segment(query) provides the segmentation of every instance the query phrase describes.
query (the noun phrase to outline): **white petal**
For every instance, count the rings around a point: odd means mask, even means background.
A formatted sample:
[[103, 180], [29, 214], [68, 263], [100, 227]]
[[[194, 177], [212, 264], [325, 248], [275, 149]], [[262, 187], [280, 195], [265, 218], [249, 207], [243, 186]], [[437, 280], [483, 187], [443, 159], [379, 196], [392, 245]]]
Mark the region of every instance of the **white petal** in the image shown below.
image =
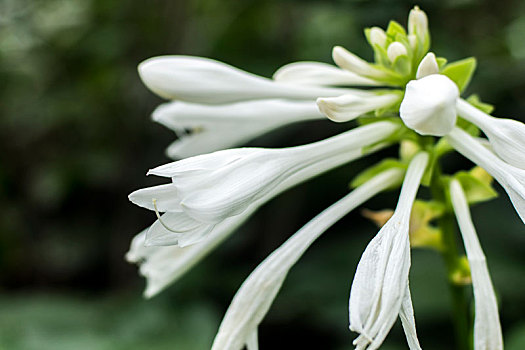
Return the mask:
[[167, 99], [175, 99], [200, 103], [224, 103], [255, 99], [279, 98], [300, 99], [313, 99], [323, 95], [333, 96], [342, 94], [346, 89], [301, 86], [277, 83], [269, 79], [257, 76], [233, 67], [224, 63], [201, 57], [179, 56], [162, 56], [149, 59], [141, 63], [138, 68], [141, 77], [146, 86], [158, 95]]
[[483, 252], [480, 244], [471, 218], [469, 209], [464, 192], [460, 184], [457, 180], [453, 180], [450, 185], [450, 191], [452, 202], [463, 239], [467, 256], [469, 261], [471, 272], [475, 303], [474, 340], [474, 350], [503, 350], [503, 341], [496, 297], [486, 262], [485, 256]]
[[175, 211], [181, 211], [180, 204], [180, 199], [176, 187], [172, 184], [161, 185], [140, 189], [131, 193], [128, 197], [131, 202], [137, 205], [151, 210], [155, 210], [154, 200], [158, 211], [162, 212]]
[[356, 349], [376, 349], [381, 345], [399, 314], [406, 292], [410, 262], [410, 246], [408, 232], [411, 209], [422, 177], [428, 162], [428, 153], [421, 152], [412, 159], [405, 177], [397, 207], [393, 215], [368, 245], [360, 260], [352, 285], [349, 304], [350, 318], [350, 329], [361, 334], [354, 342]]
[[311, 244], [324, 232], [331, 226], [350, 211], [379, 192], [398, 182], [402, 176], [402, 171], [391, 169], [375, 177], [349, 194], [314, 218], [277, 249], [256, 268], [244, 282], [235, 296], [221, 324], [220, 328], [212, 346], [212, 350], [226, 349], [235, 350], [240, 350], [265, 316], [280, 288], [288, 272]]
[[352, 72], [346, 71], [334, 66], [325, 63], [315, 62], [297, 62], [288, 64], [280, 68], [274, 73], [273, 78], [276, 81], [286, 83], [313, 85], [341, 85], [374, 86], [379, 85], [376, 81], [363, 77]]
[[331, 120], [337, 122], [344, 122], [352, 120], [366, 113], [390, 106], [396, 103], [400, 100], [400, 95], [395, 93], [386, 93], [384, 94], [373, 95], [369, 97], [361, 97], [350, 94], [346, 94], [338, 97], [326, 98], [318, 98], [317, 103], [319, 110]]
[[369, 32], [370, 41], [373, 45], [377, 45], [383, 48], [386, 44], [387, 38], [386, 32], [385, 34], [384, 30], [378, 27], [373, 27], [371, 28], [370, 29], [370, 34]]
[[474, 107], [464, 100], [461, 99], [457, 101], [457, 107], [459, 115], [465, 119], [480, 127], [487, 136], [495, 153], [499, 155], [504, 160], [510, 164], [521, 169], [525, 169], [525, 124], [516, 120], [497, 118], [491, 116]]
[[439, 67], [434, 53], [430, 52], [426, 54], [426, 55], [421, 61], [418, 67], [416, 75], [416, 79], [420, 79], [427, 76], [440, 73], [439, 72]]
[[354, 54], [339, 46], [333, 47], [332, 56], [335, 63], [340, 67], [344, 69], [359, 75], [373, 79], [383, 79], [391, 77], [385, 72], [376, 68], [366, 61], [362, 59]]
[[407, 341], [410, 350], [422, 350], [418, 340], [416, 330], [414, 314], [409, 286], [407, 284], [405, 295], [401, 307], [400, 314], [399, 314], [405, 334]]
[[411, 81], [407, 84], [405, 95], [400, 107], [400, 116], [406, 126], [414, 130], [421, 135], [443, 136], [452, 130], [456, 123], [456, 102], [459, 97], [459, 90], [454, 82], [444, 75], [437, 74], [433, 74], [420, 79]]
[[517, 212], [525, 224], [525, 170], [513, 166], [505, 162], [495, 154], [488, 149], [467, 133], [459, 128], [455, 128], [447, 137], [448, 142], [459, 152], [491, 174], [502, 186], [509, 196]]

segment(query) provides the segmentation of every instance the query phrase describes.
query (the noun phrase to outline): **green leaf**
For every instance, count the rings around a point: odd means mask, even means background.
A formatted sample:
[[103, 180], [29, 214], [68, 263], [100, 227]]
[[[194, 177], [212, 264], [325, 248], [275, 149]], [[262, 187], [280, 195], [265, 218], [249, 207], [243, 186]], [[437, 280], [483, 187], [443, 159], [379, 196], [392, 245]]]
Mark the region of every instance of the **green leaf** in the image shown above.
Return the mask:
[[455, 174], [453, 177], [459, 181], [465, 193], [468, 203], [473, 204], [489, 200], [498, 196], [498, 193], [492, 188], [492, 178], [486, 171], [479, 167], [475, 167], [468, 172], [462, 171]]
[[474, 94], [469, 96], [466, 100], [473, 106], [487, 114], [491, 114], [494, 110], [494, 106], [490, 104], [482, 102], [479, 97], [478, 95]]
[[445, 66], [440, 73], [448, 77], [455, 82], [461, 92], [464, 91], [471, 79], [476, 67], [476, 60], [473, 56], [465, 59], [450, 63]]
[[397, 22], [393, 20], [391, 20], [386, 31], [387, 36], [389, 36], [392, 40], [396, 40], [397, 34], [399, 34], [405, 37], [407, 37], [406, 31], [405, 31], [404, 27]]
[[439, 69], [442, 69], [447, 63], [447, 59], [442, 57], [437, 57], [436, 59]]
[[[403, 163], [396, 159], [388, 158], [366, 169], [360, 173], [354, 178], [350, 184], [350, 188], [355, 188], [363, 184], [378, 174], [390, 169], [396, 168], [406, 170], [407, 166], [405, 163]], [[392, 187], [394, 188], [400, 185], [400, 183]]]

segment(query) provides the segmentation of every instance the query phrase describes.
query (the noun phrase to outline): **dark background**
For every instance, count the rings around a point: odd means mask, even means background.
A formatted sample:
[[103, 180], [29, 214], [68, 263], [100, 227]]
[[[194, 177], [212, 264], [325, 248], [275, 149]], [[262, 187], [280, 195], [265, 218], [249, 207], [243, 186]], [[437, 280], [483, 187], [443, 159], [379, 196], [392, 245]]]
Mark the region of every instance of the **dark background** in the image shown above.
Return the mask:
[[[389, 150], [337, 170], [290, 191], [269, 203], [233, 236], [202, 263], [159, 296], [147, 301], [141, 297], [144, 281], [123, 258], [132, 236], [154, 221], [154, 214], [129, 204], [126, 195], [135, 189], [159, 183], [159, 179], [144, 177], [147, 169], [169, 161], [162, 152], [175, 137], [171, 131], [150, 121], [149, 114], [162, 101], [143, 86], [136, 71], [137, 64], [148, 57], [164, 54], [184, 54], [211, 57], [268, 77], [280, 66], [293, 61], [308, 60], [331, 62], [331, 47], [339, 44], [368, 59], [372, 59], [361, 29], [374, 24], [385, 28], [390, 18], [404, 24], [413, 1], [344, 1], [166, 0], [130, 1], [108, 0], [0, 0], [0, 349], [208, 349], [223, 314], [240, 283], [262, 259], [316, 214], [347, 192], [347, 183], [358, 171], [396, 150]], [[329, 230], [292, 270], [260, 330], [261, 349], [351, 349], [352, 334], [347, 330], [347, 307], [350, 284], [361, 253], [377, 229], [356, 211]], [[434, 52], [451, 60], [476, 55], [479, 65], [467, 94], [476, 91], [484, 101], [496, 105], [495, 114], [523, 120], [525, 112], [525, 3], [520, 0], [496, 1], [452, 0], [418, 2], [429, 15]], [[523, 226], [503, 192], [499, 199], [473, 207], [473, 214], [501, 303], [500, 308], [507, 350], [525, 349], [525, 280], [524, 276], [525, 238]], [[446, 281], [441, 258], [432, 251], [413, 251], [411, 283], [419, 335], [424, 349], [447, 349], [453, 346]], [[322, 121], [296, 125], [255, 140], [251, 145], [274, 146], [294, 145], [325, 138], [349, 127]], [[401, 327], [397, 323], [382, 349], [406, 349]], [[395, 206], [397, 193], [385, 193], [365, 205], [376, 210]], [[447, 168], [466, 168], [471, 165], [459, 156], [447, 157]]]

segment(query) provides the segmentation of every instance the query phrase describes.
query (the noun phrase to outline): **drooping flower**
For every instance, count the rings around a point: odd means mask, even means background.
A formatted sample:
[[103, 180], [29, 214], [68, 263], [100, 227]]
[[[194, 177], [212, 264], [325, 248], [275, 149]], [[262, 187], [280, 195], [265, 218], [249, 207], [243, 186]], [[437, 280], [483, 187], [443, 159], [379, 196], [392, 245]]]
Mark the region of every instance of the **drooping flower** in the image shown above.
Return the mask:
[[358, 265], [352, 285], [349, 304], [350, 318], [350, 329], [360, 334], [353, 342], [357, 349], [377, 349], [382, 343], [400, 313], [403, 304], [406, 313], [412, 304], [405, 300], [407, 293], [410, 262], [409, 225], [411, 209], [422, 177], [428, 162], [428, 154], [420, 153], [413, 158], [408, 169], [402, 188], [397, 207], [393, 215], [369, 244], [365, 250]]
[[463, 239], [468, 260], [471, 272], [475, 303], [474, 338], [474, 350], [503, 350], [503, 345], [502, 333], [499, 318], [497, 301], [484, 254], [478, 239], [471, 217], [466, 197], [459, 181], [453, 180], [450, 185], [450, 193], [453, 206]]

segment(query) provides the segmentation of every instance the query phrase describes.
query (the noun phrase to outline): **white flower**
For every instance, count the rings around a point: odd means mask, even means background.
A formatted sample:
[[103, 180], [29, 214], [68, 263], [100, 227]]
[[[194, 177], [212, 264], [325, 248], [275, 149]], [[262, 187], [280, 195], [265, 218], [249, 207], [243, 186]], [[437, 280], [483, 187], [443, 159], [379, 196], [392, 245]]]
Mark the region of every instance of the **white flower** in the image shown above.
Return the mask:
[[503, 350], [503, 345], [502, 333], [499, 318], [497, 302], [487, 265], [485, 256], [480, 245], [471, 217], [467, 201], [461, 185], [457, 180], [453, 180], [450, 185], [450, 189], [451, 199], [463, 239], [470, 267], [471, 272], [475, 303], [474, 338], [474, 350]]
[[497, 118], [493, 117], [470, 105], [467, 101], [461, 99], [457, 101], [457, 110], [459, 115], [477, 126], [485, 133], [490, 142], [495, 153], [508, 163], [518, 168], [525, 169], [525, 125], [517, 120]]
[[[286, 179], [301, 170], [327, 159], [333, 158], [378, 143], [398, 129], [398, 125], [388, 122], [378, 122], [358, 128], [322, 141], [302, 146], [279, 149], [245, 148], [225, 150], [189, 158], [161, 166], [149, 171], [149, 174], [172, 178], [173, 183], [139, 190], [129, 195], [130, 200], [136, 204], [157, 212], [167, 212], [149, 229], [148, 238], [155, 244], [190, 244], [201, 239], [208, 233], [212, 226], [228, 217], [240, 214], [254, 202], [269, 193]], [[180, 243], [183, 238], [186, 243]]]
[[[349, 304], [350, 318], [350, 329], [360, 334], [353, 342], [357, 349], [376, 349], [381, 345], [394, 323], [400, 312], [407, 293], [408, 279], [410, 264], [409, 222], [412, 206], [418, 190], [420, 182], [428, 162], [428, 153], [421, 152], [412, 159], [406, 174], [403, 184], [397, 207], [393, 215], [369, 244], [363, 254], [357, 268], [352, 285]], [[409, 311], [410, 307], [405, 303], [405, 311]], [[409, 320], [409, 316], [404, 319]]]
[[387, 36], [383, 29], [382, 29], [378, 27], [372, 27], [369, 34], [370, 40], [373, 45], [377, 45], [381, 47], [385, 47], [387, 40]]
[[457, 117], [456, 112], [456, 102], [459, 97], [459, 91], [455, 83], [446, 76], [437, 74], [432, 74], [417, 80], [412, 80], [407, 84], [405, 95], [400, 107], [400, 116], [406, 126], [414, 130], [421, 135], [426, 135], [443, 136], [450, 132], [455, 125]]
[[346, 122], [354, 119], [366, 113], [391, 106], [400, 101], [401, 97], [399, 93], [395, 92], [389, 92], [387, 93], [371, 95], [368, 97], [355, 96], [354, 94], [347, 94], [336, 97], [318, 98], [317, 103], [319, 110], [331, 120], [337, 122]]
[[525, 170], [508, 164], [481, 143], [464, 131], [456, 127], [452, 132], [447, 135], [447, 140], [456, 150], [491, 174], [502, 186], [509, 196], [517, 212], [525, 224]]
[[295, 85], [280, 83], [243, 71], [221, 62], [206, 58], [185, 56], [161, 56], [146, 60], [140, 64], [138, 68], [140, 76], [148, 88], [160, 96], [169, 99], [174, 99], [197, 103], [215, 104], [236, 102], [246, 100], [280, 98], [305, 100], [314, 99], [320, 96], [338, 96], [353, 89], [333, 88]]
[[[140, 273], [147, 278], [147, 287], [145, 291], [145, 297], [151, 297], [162, 291], [165, 287], [174, 282], [183, 274], [190, 269], [233, 232], [239, 226], [253, 214], [264, 203], [285, 190], [340, 165], [360, 157], [364, 152], [359, 149], [342, 153], [334, 157], [325, 159], [294, 174], [260, 200], [254, 203], [240, 215], [228, 218], [216, 225], [212, 225], [209, 235], [201, 241], [191, 245], [186, 242], [193, 242], [192, 232], [177, 235], [165, 229], [158, 232], [159, 225], [153, 226], [137, 235], [133, 240], [126, 258], [131, 262], [140, 263]], [[152, 246], [152, 244], [165, 244], [176, 241], [180, 238], [179, 246], [174, 245], [164, 246]], [[371, 152], [378, 149], [367, 150]]]
[[376, 86], [380, 84], [376, 81], [363, 77], [352, 72], [344, 70], [329, 64], [317, 62], [294, 62], [281, 67], [274, 73], [273, 78], [276, 82], [310, 85], [328, 85], [367, 86]]
[[[319, 112], [314, 101], [302, 101], [272, 99], [268, 100], [254, 100], [218, 105], [197, 104], [179, 101], [162, 104], [154, 111], [152, 116], [154, 120], [175, 131], [179, 138], [167, 148], [167, 155], [172, 158], [184, 158], [227, 148], [244, 143], [260, 135], [285, 125], [296, 122], [309, 120], [324, 119], [323, 115]], [[191, 132], [187, 133], [188, 128]]]
[[268, 311], [288, 272], [313, 242], [331, 226], [349, 212], [376, 194], [401, 180], [404, 171], [398, 169], [390, 169], [376, 176], [322, 212], [302, 228], [277, 249], [256, 268], [245, 281], [236, 294], [222, 322], [211, 350], [240, 350], [257, 331], [257, 327]]

